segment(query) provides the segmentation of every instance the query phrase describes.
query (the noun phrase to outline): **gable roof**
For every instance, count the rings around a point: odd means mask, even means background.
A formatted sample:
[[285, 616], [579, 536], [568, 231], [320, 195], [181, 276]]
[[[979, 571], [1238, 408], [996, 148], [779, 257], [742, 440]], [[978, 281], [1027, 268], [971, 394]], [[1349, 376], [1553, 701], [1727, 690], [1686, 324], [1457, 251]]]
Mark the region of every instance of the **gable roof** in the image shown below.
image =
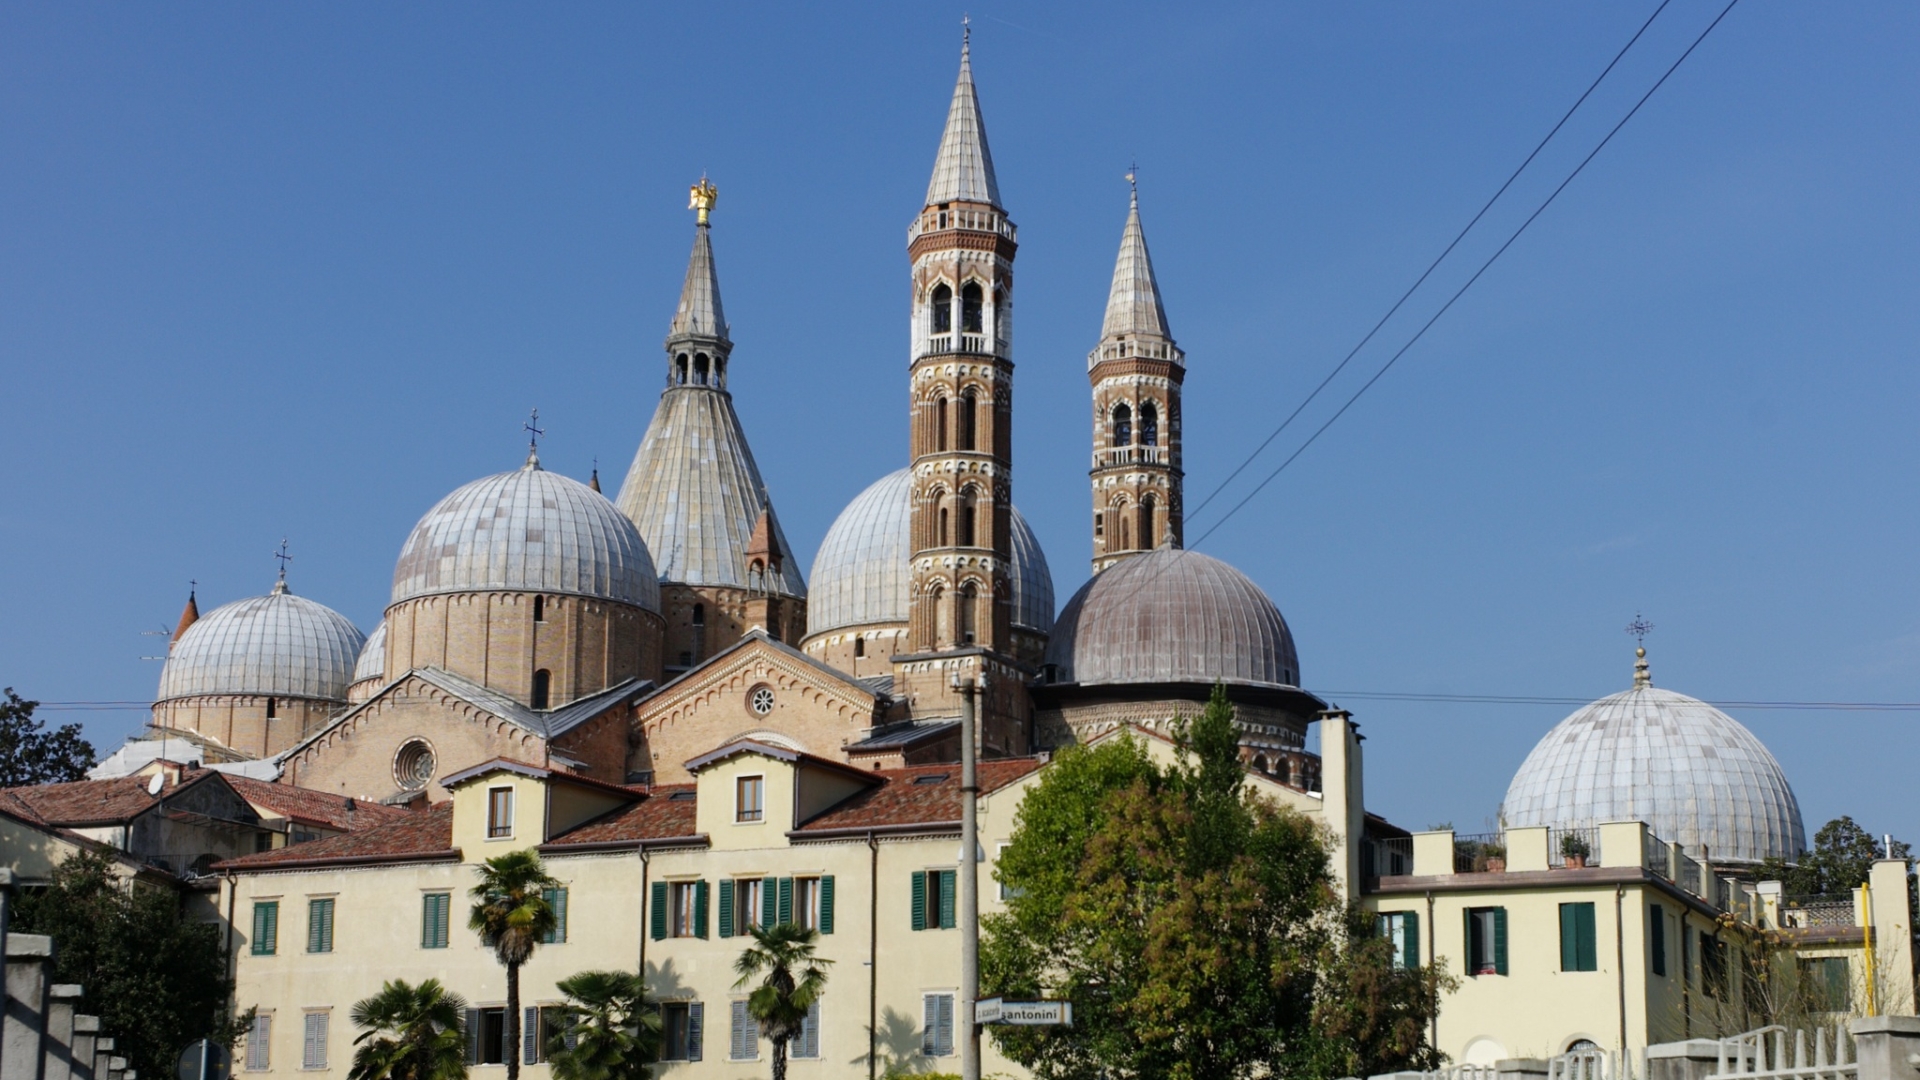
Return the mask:
[[883, 694], [877, 693], [870, 680], [854, 679], [846, 673], [819, 661], [793, 646], [773, 638], [763, 627], [755, 626], [734, 643], [712, 655], [697, 665], [661, 686], [654, 696], [666, 693], [716, 667], [738, 652], [756, 645], [766, 646], [785, 657], [797, 662], [818, 673], [833, 684], [847, 689], [871, 702], [884, 698]]
[[[802, 824], [790, 834], [797, 839], [852, 831], [926, 828], [959, 829], [962, 813], [961, 766], [956, 763], [873, 771], [865, 774], [882, 782], [840, 803]], [[1037, 771], [1044, 764], [1039, 758], [990, 759], [977, 764], [977, 776], [982, 796], [1002, 789]]]
[[561, 769], [540, 766], [506, 757], [496, 757], [441, 778], [441, 785], [450, 790], [455, 786], [493, 773], [503, 771], [535, 779], [564, 783], [631, 799], [644, 798], [644, 790], [611, 783]]
[[835, 760], [750, 739], [735, 740], [685, 762], [684, 767], [691, 773], [696, 773], [707, 766], [721, 762], [744, 753], [751, 753], [790, 763], [837, 772], [865, 782], [871, 782], [874, 774]]
[[223, 774], [227, 783], [245, 800], [256, 807], [297, 822], [345, 832], [363, 830], [398, 819], [415, 812], [401, 807], [232, 774]]
[[674, 798], [678, 794], [688, 794], [694, 791], [694, 785], [665, 785], [654, 788], [638, 801], [610, 812], [558, 835], [538, 849], [543, 853], [559, 853], [567, 851], [642, 845], [649, 841], [668, 840], [696, 841], [705, 839], [697, 834], [696, 820], [697, 802], [690, 798]]
[[115, 778], [8, 788], [3, 792], [43, 823], [57, 826], [82, 827], [123, 824], [153, 809], [162, 801], [187, 789], [206, 782], [227, 783], [225, 776], [207, 770], [196, 770], [192, 776], [176, 781], [162, 772], [163, 782], [158, 795], [148, 791], [153, 775], [132, 775]]
[[460, 855], [452, 846], [452, 803], [442, 803], [420, 811], [412, 811], [376, 827], [245, 856], [215, 864], [216, 871], [257, 872], [341, 864], [450, 860]]

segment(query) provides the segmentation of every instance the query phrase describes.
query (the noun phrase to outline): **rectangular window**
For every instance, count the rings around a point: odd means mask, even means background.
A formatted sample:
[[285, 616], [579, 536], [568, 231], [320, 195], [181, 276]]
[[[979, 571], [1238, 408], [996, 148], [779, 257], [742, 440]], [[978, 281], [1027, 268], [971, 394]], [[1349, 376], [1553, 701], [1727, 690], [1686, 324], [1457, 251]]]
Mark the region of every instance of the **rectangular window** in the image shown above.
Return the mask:
[[729, 934], [748, 935], [753, 929], [763, 925], [762, 910], [765, 893], [763, 879], [754, 878], [721, 883], [720, 918], [723, 929]]
[[333, 951], [333, 937], [335, 900], [331, 898], [318, 898], [309, 900], [309, 913], [307, 953], [329, 953]]
[[793, 883], [793, 906], [792, 917], [794, 921], [804, 928], [818, 931], [820, 927], [820, 898], [821, 880], [817, 878], [794, 878]]
[[513, 789], [509, 787], [489, 788], [488, 795], [488, 839], [509, 838], [513, 836]]
[[1802, 991], [1810, 1011], [1830, 1013], [1851, 1012], [1851, 975], [1849, 961], [1844, 957], [1800, 959], [1798, 966]]
[[702, 1061], [703, 1004], [699, 1002], [669, 1002], [661, 1005], [663, 1028], [661, 1047], [662, 1061]]
[[730, 1033], [730, 1060], [741, 1061], [758, 1059], [758, 1023], [751, 1017], [747, 1000], [736, 1000], [731, 1002]]
[[1466, 910], [1466, 972], [1470, 975], [1506, 975], [1508, 971], [1507, 940], [1507, 914], [1504, 908], [1471, 908]]
[[270, 1051], [272, 1015], [268, 1013], [256, 1013], [247, 1036], [245, 1067], [247, 1071], [263, 1071], [270, 1068], [271, 1060]]
[[326, 1012], [310, 1012], [305, 1014], [302, 1068], [309, 1070], [323, 1070], [327, 1068], [328, 1058], [328, 1031], [330, 1014]]
[[566, 943], [567, 939], [568, 891], [566, 887], [543, 888], [543, 898], [553, 912], [555, 919], [555, 928], [543, 936], [542, 941], [546, 944]]
[[687, 882], [674, 882], [669, 885], [670, 907], [670, 936], [678, 938], [690, 937], [707, 938], [708, 885], [705, 880]]
[[954, 995], [949, 993], [924, 994], [924, 1020], [922, 1044], [923, 1056], [936, 1057], [951, 1056], [954, 1052]]
[[957, 893], [957, 870], [914, 871], [911, 881], [912, 909], [912, 929], [916, 930], [952, 928], [956, 925], [955, 908]]
[[764, 776], [743, 776], [736, 779], [736, 822], [761, 822], [764, 816]]
[[504, 1065], [507, 1058], [506, 1033], [506, 1008], [497, 1006], [468, 1010], [468, 1062], [475, 1065]]
[[1668, 915], [1662, 905], [1654, 904], [1649, 908], [1649, 934], [1650, 968], [1652, 975], [1664, 977], [1668, 974], [1667, 955], [1667, 925]]
[[1010, 886], [1000, 879], [998, 867], [1007, 850], [1011, 845], [1003, 842], [996, 849], [995, 869], [994, 876], [997, 883], [999, 901], [1005, 902], [1020, 896], [1023, 890]]
[[799, 1033], [790, 1043], [790, 1056], [797, 1058], [816, 1059], [820, 1057], [820, 1002], [816, 1000], [810, 1006]]
[[1595, 906], [1592, 902], [1560, 903], [1559, 912], [1561, 959], [1561, 970], [1565, 972], [1588, 972], [1597, 970], [1597, 938], [1595, 920]]
[[528, 1006], [524, 1008], [521, 1031], [523, 1063], [528, 1065], [545, 1063], [548, 1059], [548, 1050], [556, 1037], [564, 1036], [566, 1048], [573, 1049], [574, 1038], [570, 1031], [573, 1022], [572, 1011], [565, 1006], [544, 1006]]
[[1709, 938], [1704, 933], [1699, 935], [1702, 989], [1707, 996], [1722, 1001], [1726, 1001], [1727, 983], [1727, 943], [1717, 937]]
[[1417, 912], [1391, 912], [1380, 914], [1378, 921], [1378, 932], [1389, 941], [1392, 947], [1392, 966], [1399, 971], [1420, 966], [1418, 916]]
[[428, 949], [443, 949], [448, 947], [451, 895], [446, 893], [430, 893], [423, 896], [421, 947]]
[[277, 931], [278, 901], [257, 901], [253, 907], [253, 927], [251, 949], [253, 956], [274, 955], [277, 951]]

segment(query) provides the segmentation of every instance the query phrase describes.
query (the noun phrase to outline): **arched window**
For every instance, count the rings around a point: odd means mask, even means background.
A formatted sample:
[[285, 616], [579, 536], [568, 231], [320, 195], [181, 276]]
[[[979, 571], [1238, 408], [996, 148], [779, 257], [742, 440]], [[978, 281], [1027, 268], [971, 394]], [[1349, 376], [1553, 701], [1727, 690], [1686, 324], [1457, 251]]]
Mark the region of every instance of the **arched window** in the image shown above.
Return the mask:
[[532, 688], [530, 698], [530, 707], [539, 710], [546, 710], [549, 706], [551, 675], [547, 669], [535, 670], [532, 682]]
[[934, 633], [936, 644], [945, 645], [947, 640], [948, 615], [945, 590], [937, 585], [932, 587], [930, 595], [934, 624]]
[[1143, 496], [1138, 508], [1138, 519], [1137, 534], [1141, 548], [1150, 550], [1156, 546], [1154, 518], [1155, 501], [1152, 495]]
[[1130, 516], [1126, 511], [1126, 507], [1120, 507], [1115, 514], [1118, 528], [1118, 542], [1114, 550], [1119, 551], [1130, 550], [1132, 546], [1131, 539], [1131, 527]]
[[707, 385], [709, 361], [705, 353], [695, 354], [694, 367], [694, 382], [698, 385]]
[[949, 509], [946, 503], [946, 497], [944, 491], [936, 497], [936, 534], [932, 546], [945, 548], [949, 545]]
[[938, 452], [945, 452], [948, 448], [948, 401], [943, 396], [937, 400], [935, 410], [935, 445], [934, 449]]
[[696, 603], [692, 609], [691, 621], [693, 625], [697, 627], [705, 625], [704, 608], [703, 604]]
[[1268, 762], [1264, 755], [1256, 755], [1252, 762], [1252, 766], [1257, 772], [1266, 773], [1268, 770]]
[[277, 702], [275, 698], [269, 697], [266, 702], [265, 718], [270, 719], [276, 718], [277, 714]]
[[957, 442], [958, 448], [963, 451], [971, 451], [976, 449], [976, 413], [977, 397], [974, 389], [970, 388], [963, 392], [960, 398], [957, 419], [958, 438]]
[[857, 658], [866, 656], [866, 644], [863, 636], [856, 636], [854, 640], [854, 656]]
[[977, 632], [976, 610], [978, 605], [978, 596], [976, 587], [971, 581], [961, 587], [958, 598], [958, 619], [957, 636], [960, 643], [972, 643], [976, 640]]
[[1153, 402], [1149, 401], [1142, 404], [1140, 412], [1140, 441], [1142, 445], [1151, 446], [1158, 446], [1158, 411], [1156, 406]]
[[984, 295], [979, 283], [968, 283], [963, 289], [961, 295], [961, 322], [963, 333], [984, 334]]
[[1132, 444], [1132, 413], [1130, 407], [1124, 402], [1115, 407], [1112, 413], [1110, 445], [1114, 447], [1124, 447]]
[[937, 286], [933, 291], [931, 300], [932, 314], [932, 333], [937, 334], [951, 333], [952, 327], [952, 289], [944, 283]]
[[689, 377], [689, 358], [687, 354], [679, 354], [676, 359], [677, 377], [677, 382], [682, 385], [687, 384]]
[[976, 499], [975, 489], [967, 488], [960, 493], [958, 501], [958, 516], [956, 540], [956, 546], [970, 547], [975, 545]]
[[1286, 784], [1291, 783], [1291, 772], [1289, 759], [1283, 757], [1277, 757], [1273, 763], [1272, 776], [1281, 783]]
[[532, 610], [532, 620], [537, 623], [545, 621], [544, 596], [537, 596], [533, 599]]

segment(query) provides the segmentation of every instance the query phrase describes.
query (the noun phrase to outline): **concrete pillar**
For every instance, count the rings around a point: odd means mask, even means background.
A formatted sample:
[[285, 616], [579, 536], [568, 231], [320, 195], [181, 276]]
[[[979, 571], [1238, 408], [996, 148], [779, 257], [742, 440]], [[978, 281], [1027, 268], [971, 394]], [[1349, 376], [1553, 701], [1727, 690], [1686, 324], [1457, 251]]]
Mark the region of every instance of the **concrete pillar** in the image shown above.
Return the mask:
[[125, 1080], [125, 1074], [128, 1070], [129, 1063], [127, 1058], [120, 1056], [110, 1056], [107, 1061], [107, 1069], [109, 1080]]
[[95, 1080], [111, 1080], [111, 1063], [116, 1042], [114, 1037], [96, 1037], [93, 1070]]
[[1916, 1010], [1916, 995], [1913, 977], [1913, 929], [1909, 899], [1909, 885], [1906, 860], [1877, 860], [1870, 871], [1872, 934], [1874, 951], [1876, 1011], [1882, 1015], [1912, 1015]]
[[1646, 1080], [1703, 1080], [1714, 1075], [1718, 1067], [1719, 1049], [1717, 1041], [1706, 1039], [1694, 1039], [1685, 1041], [1650, 1045], [1646, 1052]]
[[[1506, 863], [1509, 872], [1533, 871], [1544, 871], [1551, 868], [1547, 827], [1513, 827], [1505, 830], [1505, 841], [1507, 850]], [[1535, 1059], [1511, 1059], [1519, 1062]]]
[[[1497, 1080], [1543, 1080], [1548, 1074], [1548, 1063], [1546, 1059], [1530, 1058], [1498, 1059], [1494, 1064], [1494, 1069]], [[1542, 850], [1545, 846], [1545, 828], [1539, 828]]]
[[45, 1034], [42, 1073], [43, 1080], [72, 1080], [72, 1049], [77, 1002], [83, 997], [83, 988], [75, 984], [54, 984], [50, 989]]
[[1345, 899], [1357, 899], [1361, 891], [1364, 871], [1360, 864], [1365, 826], [1365, 818], [1361, 738], [1348, 712], [1329, 709], [1319, 714], [1322, 767], [1322, 811], [1326, 825], [1334, 831], [1339, 849], [1332, 858], [1335, 876]]
[[1418, 876], [1452, 875], [1454, 871], [1454, 832], [1449, 830], [1419, 832], [1413, 833], [1413, 873]]
[[7, 1080], [40, 1080], [47, 1005], [47, 992], [53, 954], [52, 939], [44, 935], [11, 934], [7, 942], [6, 967], [6, 996], [4, 1022], [0, 1027], [0, 1076]]
[[1600, 823], [1598, 830], [1598, 865], [1605, 867], [1642, 867], [1645, 860], [1645, 837], [1647, 830], [1644, 823], [1637, 821]]
[[1920, 1061], [1920, 1017], [1906, 1016], [1880, 1016], [1852, 1019], [1847, 1026], [1854, 1037], [1859, 1080], [1920, 1080], [1920, 1071], [1913, 1062]]
[[1757, 897], [1758, 913], [1764, 927], [1771, 929], [1780, 929], [1780, 901], [1783, 894], [1783, 883], [1779, 881], [1761, 881], [1755, 887]]
[[71, 1080], [94, 1080], [93, 1067], [95, 1056], [95, 1044], [100, 1028], [100, 1019], [96, 1016], [78, 1013], [73, 1020], [73, 1037], [71, 1051]]

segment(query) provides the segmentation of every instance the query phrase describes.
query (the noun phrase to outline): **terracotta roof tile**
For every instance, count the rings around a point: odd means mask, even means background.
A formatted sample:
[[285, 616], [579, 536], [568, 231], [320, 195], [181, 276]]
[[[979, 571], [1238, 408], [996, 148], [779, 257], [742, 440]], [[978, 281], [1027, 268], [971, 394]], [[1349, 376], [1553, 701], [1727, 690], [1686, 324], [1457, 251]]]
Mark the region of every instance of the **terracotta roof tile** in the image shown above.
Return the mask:
[[606, 844], [690, 836], [696, 833], [696, 802], [691, 798], [675, 798], [675, 794], [688, 795], [695, 790], [694, 785], [658, 785], [643, 799], [602, 816], [554, 838], [548, 846], [569, 846], [579, 844]]
[[[152, 808], [158, 797], [146, 791], [152, 777], [145, 775], [133, 775], [116, 778], [9, 788], [4, 791], [45, 822], [55, 825], [81, 825], [125, 822]], [[164, 797], [215, 774], [199, 772], [189, 776], [184, 783], [167, 782], [161, 793]]]
[[[875, 828], [958, 822], [961, 817], [961, 767], [956, 763], [877, 771], [873, 774], [885, 782], [833, 807], [799, 827], [801, 833], [851, 828]], [[978, 764], [978, 780], [983, 794], [996, 791], [1039, 769], [1042, 763], [1036, 758], [1015, 758], [983, 761]]]
[[315, 860], [345, 862], [403, 860], [408, 857], [428, 858], [452, 853], [452, 803], [441, 803], [422, 811], [405, 811], [392, 820], [374, 827], [233, 859], [216, 865], [215, 870], [266, 871], [289, 865], [301, 865]]
[[[258, 808], [292, 820], [340, 831], [360, 831], [393, 821], [416, 812], [407, 809], [290, 785], [225, 773], [228, 784], [243, 798]], [[348, 814], [348, 803], [353, 805], [352, 813]]]

